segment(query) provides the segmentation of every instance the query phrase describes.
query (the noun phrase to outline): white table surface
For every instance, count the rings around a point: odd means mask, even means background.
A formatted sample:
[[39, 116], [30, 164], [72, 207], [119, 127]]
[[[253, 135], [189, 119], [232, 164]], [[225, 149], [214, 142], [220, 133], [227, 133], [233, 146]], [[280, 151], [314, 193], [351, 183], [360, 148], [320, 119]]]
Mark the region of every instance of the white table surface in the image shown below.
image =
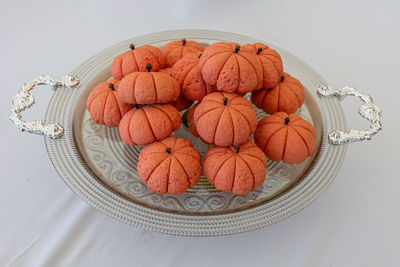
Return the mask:
[[[262, 266], [400, 266], [400, 207], [399, 142], [400, 122], [399, 118], [400, 34], [400, 1], [194, 1], [99, 1], [15, 1], [1, 0], [0, 5], [0, 64], [1, 112], [0, 241], [0, 266]], [[335, 181], [322, 197], [303, 211], [284, 221], [263, 229], [239, 235], [206, 239], [173, 237], [137, 229], [112, 219], [90, 207], [73, 193], [59, 178], [46, 153], [42, 137], [18, 132], [8, 119], [9, 101], [23, 83], [42, 74], [65, 75], [89, 57], [117, 42], [139, 35], [159, 31], [190, 28], [223, 30], [252, 36], [274, 44], [294, 54], [315, 69], [333, 86], [353, 85], [371, 94], [384, 111], [383, 131], [371, 141], [349, 145], [345, 161]], [[42, 118], [52, 92], [45, 86], [35, 91], [37, 105], [24, 114], [27, 119]], [[356, 113], [359, 105], [357, 99], [348, 99], [343, 103], [351, 127], [369, 127]]]

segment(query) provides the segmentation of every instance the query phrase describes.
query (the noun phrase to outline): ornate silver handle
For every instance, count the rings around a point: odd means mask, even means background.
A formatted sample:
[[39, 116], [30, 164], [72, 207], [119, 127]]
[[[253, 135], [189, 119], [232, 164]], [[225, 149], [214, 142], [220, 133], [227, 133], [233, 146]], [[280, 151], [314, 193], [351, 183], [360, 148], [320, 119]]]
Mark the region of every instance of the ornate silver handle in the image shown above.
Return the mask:
[[354, 88], [350, 87], [346, 87], [338, 89], [335, 89], [329, 86], [321, 86], [316, 90], [320, 97], [335, 96], [341, 101], [347, 96], [356, 96], [360, 98], [363, 104], [359, 109], [359, 114], [366, 119], [371, 122], [370, 129], [368, 130], [357, 130], [350, 128], [349, 132], [343, 132], [338, 130], [334, 130], [328, 134], [328, 138], [331, 143], [336, 145], [341, 144], [348, 142], [361, 141], [366, 140], [370, 140], [372, 135], [374, 135], [379, 132], [382, 128], [381, 121], [381, 115], [382, 111], [377, 105], [373, 103], [372, 97]]
[[29, 92], [37, 85], [41, 85], [45, 84], [51, 86], [54, 91], [57, 86], [64, 86], [70, 88], [77, 86], [79, 84], [79, 80], [72, 76], [65, 76], [59, 79], [50, 75], [43, 75], [38, 78], [24, 84], [19, 92], [12, 98], [11, 103], [11, 112], [9, 117], [11, 121], [15, 124], [20, 131], [26, 131], [30, 133], [39, 134], [51, 137], [52, 138], [59, 138], [63, 136], [64, 130], [62, 126], [58, 124], [51, 124], [45, 125], [42, 120], [37, 120], [29, 122], [22, 120], [21, 112], [35, 103], [34, 97]]

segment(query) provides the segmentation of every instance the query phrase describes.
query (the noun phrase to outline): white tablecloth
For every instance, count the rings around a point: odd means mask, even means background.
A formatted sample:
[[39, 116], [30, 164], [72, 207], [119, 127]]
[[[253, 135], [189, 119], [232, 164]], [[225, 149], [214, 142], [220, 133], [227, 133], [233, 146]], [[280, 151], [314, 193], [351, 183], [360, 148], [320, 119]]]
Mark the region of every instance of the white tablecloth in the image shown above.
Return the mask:
[[[398, 1], [294, 1], [176, 1], [85, 1], [13, 1], [3, 0], [0, 4], [0, 85], [2, 97], [1, 105], [0, 254], [0, 266], [255, 266], [399, 266], [400, 184], [399, 165], [399, 123], [398, 106], [400, 95], [399, 91], [400, 5]], [[142, 34], [167, 30], [189, 28], [214, 29], [249, 35], [277, 45], [296, 55], [319, 72], [333, 86], [353, 85], [371, 94], [384, 111], [384, 130], [371, 141], [349, 145], [345, 161], [334, 183], [322, 197], [299, 214], [265, 229], [238, 235], [208, 239], [174, 237], [141, 230], [113, 220], [89, 206], [75, 195], [59, 178], [46, 153], [42, 137], [17, 132], [14, 126], [7, 120], [10, 99], [23, 83], [42, 74], [64, 75], [89, 57], [117, 42]], [[34, 91], [38, 104], [24, 114], [27, 119], [43, 118], [51, 93], [45, 86]], [[359, 105], [358, 99], [348, 99], [343, 104], [351, 127], [368, 127], [368, 123], [361, 120], [356, 113]]]

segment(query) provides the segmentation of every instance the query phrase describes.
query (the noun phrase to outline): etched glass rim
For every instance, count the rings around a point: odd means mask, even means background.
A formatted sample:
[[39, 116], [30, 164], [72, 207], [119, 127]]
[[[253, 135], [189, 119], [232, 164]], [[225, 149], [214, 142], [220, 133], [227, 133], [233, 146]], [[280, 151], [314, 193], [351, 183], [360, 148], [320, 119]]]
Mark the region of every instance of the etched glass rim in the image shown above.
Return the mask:
[[[73, 135], [73, 117], [76, 100], [80, 93], [79, 90], [61, 88], [54, 93], [49, 105], [45, 117], [46, 123], [57, 122], [65, 127], [65, 134], [63, 138], [57, 139], [44, 138], [47, 151], [56, 170], [67, 185], [92, 206], [112, 217], [129, 224], [164, 233], [183, 236], [215, 236], [239, 233], [261, 228], [284, 219], [296, 213], [306, 207], [321, 195], [331, 183], [336, 175], [344, 159], [347, 145], [335, 146], [328, 143], [327, 138], [328, 130], [337, 129], [347, 129], [343, 111], [337, 99], [333, 98], [317, 99], [323, 121], [323, 131], [322, 142], [319, 153], [314, 160], [316, 162], [300, 181], [270, 201], [250, 209], [215, 215], [189, 215], [166, 212], [134, 203], [115, 193], [97, 179], [82, 159], [76, 146]], [[228, 41], [241, 43], [254, 42], [266, 42], [246, 36], [226, 32], [203, 30], [181, 30], [163, 32], [145, 35], [124, 41], [104, 50], [78, 66], [71, 74], [77, 76], [83, 85], [102, 65], [111, 64], [113, 58], [133, 42], [138, 45], [183, 38], [196, 38]], [[300, 60], [280, 48], [270, 45], [274, 49], [278, 50], [284, 60], [291, 63], [310, 80], [315, 87], [327, 84], [317, 73]]]

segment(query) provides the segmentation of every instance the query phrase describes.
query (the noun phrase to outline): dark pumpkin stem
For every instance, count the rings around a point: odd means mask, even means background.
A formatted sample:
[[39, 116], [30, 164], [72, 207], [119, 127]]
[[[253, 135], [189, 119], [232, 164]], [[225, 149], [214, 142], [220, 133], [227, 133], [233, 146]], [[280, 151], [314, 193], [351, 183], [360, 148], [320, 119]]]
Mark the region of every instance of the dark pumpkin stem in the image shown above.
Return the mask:
[[290, 121], [289, 117], [286, 117], [285, 120], [285, 125], [289, 125], [288, 124]]
[[185, 40], [187, 39], [182, 39], [182, 45], [185, 46], [187, 41]]
[[130, 44], [130, 46], [129, 46], [131, 50], [134, 50], [135, 49], [135, 45], [134, 44]]
[[199, 59], [202, 55], [202, 54], [201, 52], [198, 57]]
[[280, 81], [283, 82], [285, 78], [284, 77], [282, 74], [281, 79]]
[[263, 48], [261, 47], [259, 47], [257, 51], [257, 55], [263, 51]]
[[168, 147], [167, 146], [166, 151], [168, 154], [171, 154], [171, 149], [172, 148]]
[[228, 99], [227, 97], [224, 97], [223, 101], [225, 106], [227, 105]]
[[136, 104], [133, 106], [137, 109], [139, 109], [141, 107], [137, 104]]
[[112, 82], [111, 84], [110, 82], [109, 87], [111, 90], [115, 90], [114, 84]]
[[239, 153], [240, 147], [239, 143], [238, 145], [235, 146], [236, 150], [236, 153]]
[[151, 63], [147, 63], [146, 66], [147, 71], [150, 72], [152, 68], [152, 67]]
[[236, 46], [234, 52], [234, 53], [238, 53], [240, 49], [240, 46]]

